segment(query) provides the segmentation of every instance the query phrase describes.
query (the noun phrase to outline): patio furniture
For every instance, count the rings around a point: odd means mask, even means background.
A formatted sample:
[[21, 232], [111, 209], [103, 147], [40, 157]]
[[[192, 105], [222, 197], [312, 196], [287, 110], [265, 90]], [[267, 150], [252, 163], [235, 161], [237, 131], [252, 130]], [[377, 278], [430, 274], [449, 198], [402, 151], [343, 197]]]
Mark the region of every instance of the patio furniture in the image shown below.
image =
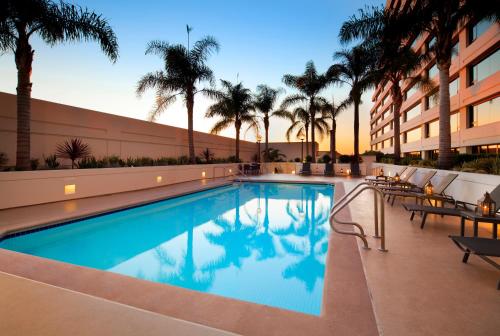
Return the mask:
[[306, 176], [310, 176], [312, 174], [311, 169], [311, 163], [307, 162], [302, 164], [302, 168], [299, 173], [301, 175]]
[[[471, 253], [476, 255], [500, 271], [500, 265], [489, 257], [500, 257], [500, 240], [494, 239], [473, 237], [453, 236], [449, 236], [456, 245], [461, 250], [465, 253], [462, 262], [466, 264]], [[500, 290], [500, 280], [497, 285], [497, 290]]]
[[250, 165], [249, 172], [252, 175], [260, 175], [260, 164], [258, 163], [253, 163]]
[[421, 193], [426, 184], [429, 182], [436, 173], [436, 171], [431, 170], [426, 173], [423, 177], [417, 184], [413, 184], [408, 182], [397, 182], [399, 183], [394, 182], [391, 184], [384, 186], [377, 186], [384, 191], [395, 191], [414, 192]]
[[497, 235], [498, 229], [497, 227], [500, 222], [500, 216], [498, 215], [491, 217], [484, 216], [473, 211], [462, 211], [461, 216], [461, 235], [464, 236], [465, 226], [465, 220], [469, 220], [473, 221], [473, 236], [476, 237], [478, 236], [478, 226], [479, 222], [491, 223], [493, 227], [492, 233], [493, 239], [497, 239], [498, 233]]
[[450, 173], [443, 178], [438, 185], [434, 187], [434, 193], [431, 195], [427, 195], [422, 192], [413, 192], [401, 190], [402, 191], [388, 191], [383, 193], [389, 196], [388, 203], [392, 197], [391, 207], [393, 205], [396, 197], [401, 197], [405, 198], [410, 197], [414, 197], [417, 204], [420, 199], [422, 205], [424, 200], [428, 200], [432, 204], [429, 200], [434, 200], [444, 202], [454, 202], [453, 198], [444, 194], [444, 192], [448, 187], [459, 175]]
[[334, 168], [333, 163], [326, 163], [325, 165], [324, 176], [334, 176]]
[[[461, 235], [464, 236], [465, 224], [465, 220], [468, 219], [474, 220], [474, 218], [469, 215], [467, 210], [469, 210], [464, 202], [454, 201], [455, 206], [453, 208], [445, 207], [445, 202], [442, 202], [442, 207], [433, 206], [431, 205], [429, 206], [421, 204], [403, 204], [403, 206], [406, 210], [412, 212], [409, 220], [413, 220], [414, 216], [416, 212], [420, 212], [422, 214], [421, 229], [424, 227], [426, 220], [428, 214], [435, 214], [443, 216], [448, 216], [461, 217]], [[497, 205], [497, 209], [494, 211], [497, 212], [500, 210], [500, 185], [496, 186], [490, 193], [490, 195]], [[494, 232], [496, 228], [496, 224], [492, 224], [494, 225]], [[475, 232], [477, 230], [476, 223], [475, 225]], [[489, 220], [483, 220], [486, 222]], [[478, 219], [478, 221], [483, 221]]]
[[[409, 183], [409, 179], [414, 175], [417, 170], [417, 168], [413, 167], [408, 167], [400, 176], [400, 183]], [[369, 182], [378, 185], [376, 186], [390, 185], [392, 182], [387, 178], [383, 178], [385, 179], [373, 180], [369, 180]]]
[[[380, 175], [376, 175], [378, 176], [372, 175], [371, 176], [367, 176], [365, 177], [365, 181], [370, 182], [375, 181], [373, 182], [386, 181], [389, 177], [390, 176]], [[398, 174], [401, 176], [408, 168], [406, 165]]]

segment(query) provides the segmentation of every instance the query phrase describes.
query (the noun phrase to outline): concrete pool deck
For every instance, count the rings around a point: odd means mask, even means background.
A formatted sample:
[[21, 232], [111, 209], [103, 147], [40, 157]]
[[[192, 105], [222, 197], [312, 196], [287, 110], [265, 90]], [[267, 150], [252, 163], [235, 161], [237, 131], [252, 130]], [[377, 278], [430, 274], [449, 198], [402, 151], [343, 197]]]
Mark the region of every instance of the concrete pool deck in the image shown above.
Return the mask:
[[[498, 272], [478, 258], [472, 257], [467, 265], [461, 262], [462, 254], [446, 236], [458, 233], [458, 220], [429, 216], [426, 228], [420, 231], [418, 219], [410, 223], [409, 216], [399, 205], [387, 206], [387, 253], [376, 251], [378, 241], [369, 237], [371, 250], [359, 250], [360, 242], [349, 236], [331, 234], [328, 253], [322, 317], [317, 317], [181, 289], [49, 260], [0, 249], [0, 270], [60, 287], [72, 289], [74, 294], [86, 293], [150, 311], [242, 334], [255, 335], [269, 334], [276, 335], [374, 335], [378, 333], [385, 335], [496, 335], [500, 327], [500, 320], [496, 318], [500, 307], [500, 294], [496, 289]], [[204, 187], [227, 183], [223, 180], [190, 183], [128, 193], [71, 201], [0, 211], [0, 231], [17, 230], [49, 221], [60, 221], [66, 218], [79, 217], [136, 202], [145, 202]], [[356, 185], [360, 179], [311, 177], [275, 174], [252, 178], [256, 180], [322, 182], [336, 183], [336, 199]], [[353, 202], [342, 216], [351, 217], [365, 227], [368, 234], [373, 233], [372, 214], [373, 201], [369, 192]], [[480, 225], [480, 236], [491, 236], [491, 226]], [[84, 318], [74, 323], [85, 325]]]

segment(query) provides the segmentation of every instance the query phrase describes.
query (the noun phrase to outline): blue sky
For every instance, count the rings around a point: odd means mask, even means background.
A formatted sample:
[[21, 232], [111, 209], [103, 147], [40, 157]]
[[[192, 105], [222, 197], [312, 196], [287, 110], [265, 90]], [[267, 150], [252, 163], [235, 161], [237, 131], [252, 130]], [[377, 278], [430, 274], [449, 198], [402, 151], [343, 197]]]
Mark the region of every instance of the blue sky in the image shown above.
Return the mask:
[[[186, 43], [186, 24], [192, 25], [191, 42], [205, 35], [213, 35], [221, 44], [221, 51], [208, 61], [215, 73], [216, 77], [234, 81], [238, 78], [251, 89], [262, 83], [275, 87], [285, 87], [280, 80], [285, 73], [302, 74], [306, 62], [313, 59], [319, 71], [325, 71], [332, 62], [333, 52], [342, 48], [337, 39], [339, 28], [344, 20], [358, 9], [366, 5], [378, 5], [384, 2], [367, 0], [335, 1], [318, 0], [310, 1], [283, 0], [225, 1], [221, 0], [203, 1], [199, 0], [169, 1], [117, 1], [79, 0], [74, 3], [93, 9], [108, 19], [118, 37], [120, 49], [120, 57], [115, 65], [110, 62], [95, 43], [72, 43], [50, 47], [33, 38], [35, 57], [33, 69], [33, 97], [140, 119], [146, 119], [153, 103], [152, 91], [139, 99], [134, 92], [138, 80], [144, 73], [161, 69], [162, 63], [158, 57], [143, 54], [148, 40], [160, 39], [173, 43]], [[0, 55], [0, 91], [15, 93], [16, 81], [16, 72], [12, 53]], [[341, 152], [352, 153], [352, 108], [340, 118], [339, 146]], [[170, 107], [157, 121], [185, 128], [187, 124], [185, 108], [181, 101]], [[207, 132], [215, 121], [202, 117], [210, 101], [199, 95], [195, 102], [195, 129]], [[368, 111], [371, 106], [371, 93], [364, 97], [361, 122], [362, 148], [366, 149], [368, 142]], [[276, 120], [271, 125], [271, 141], [283, 141], [288, 122]], [[324, 96], [330, 98], [334, 95], [338, 101], [346, 96], [347, 88], [332, 87], [324, 92]], [[232, 130], [227, 130], [224, 135], [233, 136]], [[328, 148], [326, 138], [322, 149]], [[247, 134], [247, 139], [251, 140], [254, 136]], [[287, 93], [294, 92], [287, 88]]]

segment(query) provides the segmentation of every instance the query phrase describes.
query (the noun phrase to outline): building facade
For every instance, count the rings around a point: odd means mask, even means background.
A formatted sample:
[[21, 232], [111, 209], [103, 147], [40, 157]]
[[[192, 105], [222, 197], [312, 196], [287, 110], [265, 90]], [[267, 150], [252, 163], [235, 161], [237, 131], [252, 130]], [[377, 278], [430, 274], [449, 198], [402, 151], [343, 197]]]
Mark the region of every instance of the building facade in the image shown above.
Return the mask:
[[[478, 22], [469, 22], [456, 32], [453, 57], [450, 72], [450, 107], [452, 149], [461, 153], [491, 153], [500, 154], [500, 24], [485, 19]], [[415, 87], [409, 87], [408, 83], [402, 83], [404, 100], [400, 116], [401, 130], [400, 134], [401, 144], [401, 151], [404, 156], [413, 156], [431, 160], [438, 154], [439, 140], [439, 103], [437, 93], [439, 86], [438, 70], [435, 61], [431, 61], [419, 71], [427, 73], [435, 87], [431, 92], [424, 92]], [[393, 154], [394, 133], [393, 128], [393, 109], [390, 94], [390, 83], [377, 87], [372, 97], [374, 104], [370, 112], [370, 139], [371, 149]], [[427, 34], [422, 34], [411, 43], [416, 52], [424, 52], [436, 40]], [[400, 2], [388, 0], [387, 6], [398, 6]]]

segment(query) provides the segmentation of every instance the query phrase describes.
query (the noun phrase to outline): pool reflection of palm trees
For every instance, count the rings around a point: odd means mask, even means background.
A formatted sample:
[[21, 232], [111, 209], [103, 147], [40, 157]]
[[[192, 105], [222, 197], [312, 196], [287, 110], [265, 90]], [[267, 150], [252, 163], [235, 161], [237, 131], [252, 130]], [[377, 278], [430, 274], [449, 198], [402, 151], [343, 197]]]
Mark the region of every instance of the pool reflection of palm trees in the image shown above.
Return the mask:
[[[287, 279], [295, 278], [304, 283], [306, 290], [312, 293], [317, 279], [322, 279], [324, 271], [324, 258], [328, 246], [326, 228], [322, 224], [327, 220], [328, 212], [323, 206], [317, 207], [316, 202], [316, 191], [312, 188], [301, 186], [303, 192], [300, 200], [291, 200], [287, 201], [286, 214], [292, 219], [287, 227], [277, 227], [270, 224], [270, 209], [272, 197], [277, 191], [272, 184], [256, 184], [246, 185], [232, 191], [234, 199], [234, 212], [230, 218], [228, 213], [215, 218], [213, 222], [217, 229], [205, 232], [203, 235], [211, 245], [220, 247], [224, 250], [221, 256], [200, 266], [196, 266], [194, 258], [194, 220], [193, 215], [185, 216], [190, 219], [187, 232], [186, 249], [179, 262], [169, 255], [165, 249], [158, 247], [155, 252], [161, 266], [157, 280], [161, 282], [202, 291], [206, 291], [212, 286], [217, 271], [232, 267], [241, 268], [245, 260], [254, 257], [257, 262], [278, 257], [281, 252], [292, 256], [293, 263], [285, 267], [281, 275]], [[250, 203], [244, 205], [240, 204], [240, 192], [249, 192], [257, 196], [257, 205], [255, 209], [248, 210]], [[174, 268], [177, 270], [168, 272]]]

